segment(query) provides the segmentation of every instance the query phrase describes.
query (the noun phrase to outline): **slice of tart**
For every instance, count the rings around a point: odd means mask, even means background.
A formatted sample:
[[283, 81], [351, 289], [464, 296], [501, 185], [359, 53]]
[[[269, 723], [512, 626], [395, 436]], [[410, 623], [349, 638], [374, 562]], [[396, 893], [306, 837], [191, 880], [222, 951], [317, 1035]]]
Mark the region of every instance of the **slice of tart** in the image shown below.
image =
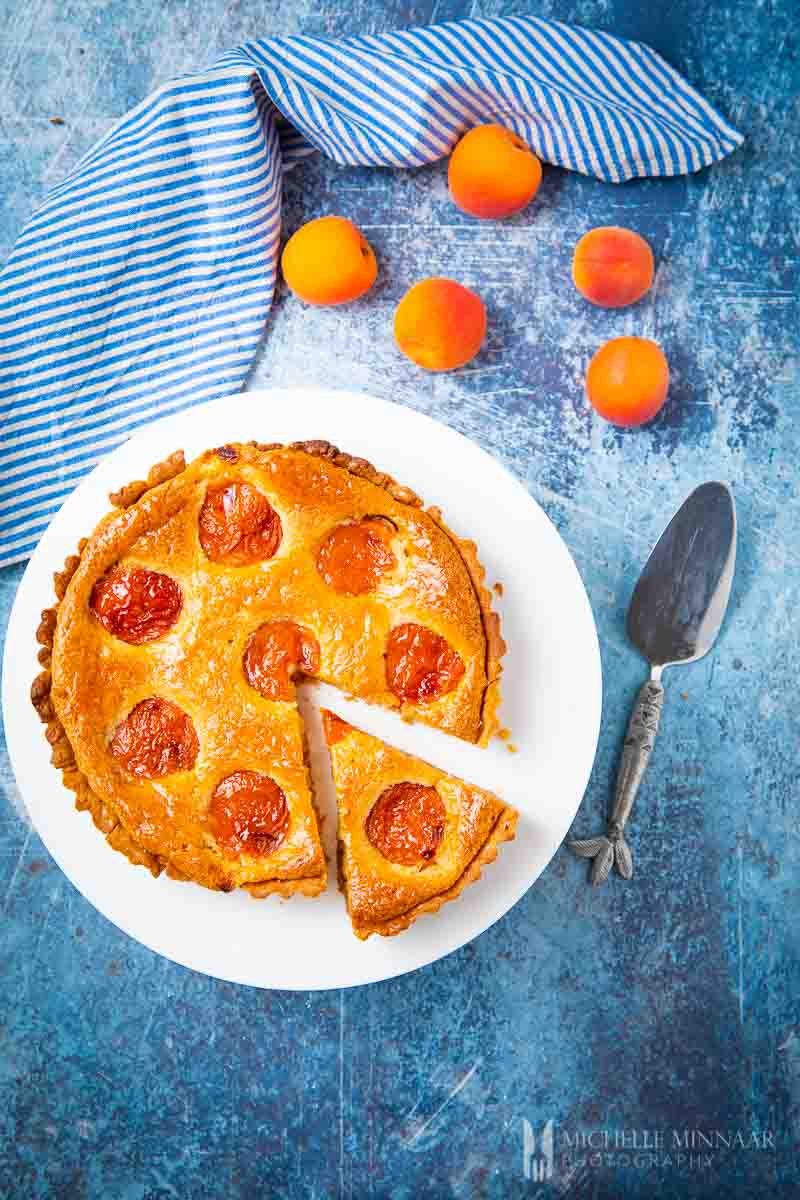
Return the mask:
[[480, 877], [483, 866], [495, 860], [499, 843], [514, 839], [518, 813], [491, 793], [468, 784], [349, 725], [331, 711], [323, 710], [323, 726], [329, 750], [338, 807], [339, 880], [356, 936], [364, 940], [374, 933], [390, 937], [410, 927], [420, 915], [435, 911]]

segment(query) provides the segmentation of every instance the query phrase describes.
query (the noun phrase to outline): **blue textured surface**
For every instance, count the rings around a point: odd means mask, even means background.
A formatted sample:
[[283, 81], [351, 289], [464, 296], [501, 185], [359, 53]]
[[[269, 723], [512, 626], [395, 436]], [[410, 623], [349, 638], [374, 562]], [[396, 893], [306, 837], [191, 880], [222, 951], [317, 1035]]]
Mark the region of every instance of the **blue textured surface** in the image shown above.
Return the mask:
[[[269, 994], [220, 984], [166, 963], [112, 929], [66, 882], [26, 823], [3, 756], [0, 819], [0, 954], [0, 1196], [140, 1200], [201, 1196], [380, 1197], [751, 1197], [799, 1195], [800, 1051], [796, 782], [800, 501], [797, 497], [799, 117], [796, 6], [789, 0], [756, 6], [698, 0], [650, 7], [620, 0], [502, 4], [242, 1], [10, 3], [5, 4], [0, 49], [0, 252], [5, 253], [38, 198], [115, 118], [160, 81], [253, 34], [307, 30], [335, 35], [460, 16], [525, 11], [591, 24], [650, 43], [707, 95], [748, 139], [731, 160], [691, 178], [613, 187], [550, 169], [532, 209], [501, 226], [473, 223], [448, 203], [444, 164], [412, 172], [345, 170], [315, 160], [289, 178], [287, 228], [326, 211], [346, 212], [364, 228], [382, 263], [379, 283], [368, 299], [341, 310], [315, 312], [282, 295], [273, 314], [253, 385], [316, 381], [374, 392], [430, 412], [474, 438], [517, 473], [559, 526], [583, 573], [599, 627], [607, 691], [599, 755], [574, 833], [593, 833], [602, 825], [624, 723], [643, 671], [624, 639], [624, 611], [637, 571], [655, 535], [684, 495], [704, 477], [733, 483], [742, 528], [730, 620], [713, 657], [670, 678], [664, 733], [630, 830], [638, 877], [590, 893], [584, 865], [561, 850], [538, 883], [504, 920], [470, 946], [412, 977], [347, 993]], [[492, 322], [487, 348], [469, 368], [449, 376], [424, 376], [393, 351], [392, 308], [407, 284], [428, 273], [453, 275], [485, 296]], [[582, 398], [582, 370], [599, 341], [624, 332], [657, 337], [674, 368], [670, 398], [662, 415], [645, 430], [620, 433], [593, 417]], [[627, 223], [650, 238], [659, 263], [656, 287], [640, 306], [616, 314], [580, 302], [567, 277], [573, 244], [588, 227]], [[602, 1130], [663, 1136], [664, 1146], [636, 1162], [565, 1163], [566, 1139]], [[536, 1184], [523, 1176], [522, 1119], [539, 1132], [550, 1117], [556, 1122], [557, 1169], [550, 1183]], [[767, 1131], [766, 1148], [675, 1149], [674, 1134]], [[21, 568], [0, 575], [0, 607], [5, 621]]]

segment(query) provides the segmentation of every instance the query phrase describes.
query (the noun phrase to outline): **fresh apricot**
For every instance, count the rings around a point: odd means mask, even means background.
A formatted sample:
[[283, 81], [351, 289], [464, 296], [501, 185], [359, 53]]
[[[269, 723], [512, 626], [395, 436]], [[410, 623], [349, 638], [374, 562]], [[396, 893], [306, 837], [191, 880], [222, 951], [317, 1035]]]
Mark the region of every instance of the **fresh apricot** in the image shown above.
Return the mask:
[[309, 221], [293, 234], [284, 248], [281, 263], [284, 278], [289, 287], [299, 298], [312, 305], [336, 305], [349, 302], [364, 294], [374, 283], [377, 273], [377, 262], [372, 248], [356, 226], [347, 218], [336, 216], [326, 216]]
[[497, 124], [487, 124], [473, 128], [457, 144], [449, 159], [448, 180], [451, 198], [460, 209], [473, 216], [488, 219], [507, 217], [523, 209], [535, 195], [540, 185], [542, 174], [541, 164], [522, 138], [509, 129]]
[[394, 317], [394, 335], [399, 347], [412, 361], [429, 370], [444, 371], [460, 367], [472, 359], [480, 350], [486, 331], [486, 312], [482, 301], [475, 293], [455, 281], [444, 278], [429, 278], [413, 286], [400, 301]]
[[612, 308], [624, 307], [640, 300], [653, 284], [654, 262], [652, 251], [646, 240], [634, 231], [619, 227], [598, 227], [585, 234], [576, 246], [572, 267], [573, 282], [581, 295], [595, 305]]
[[638, 426], [652, 419], [662, 407], [666, 398], [669, 384], [669, 370], [665, 354], [653, 340], [636, 337], [621, 337], [606, 342], [593, 356], [586, 373], [586, 389], [589, 400], [598, 413], [608, 421], [621, 426]]

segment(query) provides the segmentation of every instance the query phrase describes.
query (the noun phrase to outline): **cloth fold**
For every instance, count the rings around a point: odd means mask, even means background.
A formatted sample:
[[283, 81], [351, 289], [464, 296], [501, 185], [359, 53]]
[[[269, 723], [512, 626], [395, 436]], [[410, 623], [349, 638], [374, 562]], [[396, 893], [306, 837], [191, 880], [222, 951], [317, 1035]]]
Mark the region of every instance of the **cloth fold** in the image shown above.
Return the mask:
[[321, 152], [340, 164], [413, 167], [444, 157], [468, 127], [494, 120], [517, 132], [543, 160], [611, 182], [695, 171], [729, 154], [743, 139], [679, 74], [646, 46], [562, 23], [522, 17], [458, 22], [341, 41], [301, 36], [262, 39], [234, 48], [204, 72], [182, 76], [162, 86], [112, 127], [48, 196], [25, 228], [0, 278], [0, 565], [27, 558], [65, 496], [98, 460], [143, 424], [171, 412], [239, 390], [253, 361], [272, 299], [278, 262], [282, 174], [308, 154]]

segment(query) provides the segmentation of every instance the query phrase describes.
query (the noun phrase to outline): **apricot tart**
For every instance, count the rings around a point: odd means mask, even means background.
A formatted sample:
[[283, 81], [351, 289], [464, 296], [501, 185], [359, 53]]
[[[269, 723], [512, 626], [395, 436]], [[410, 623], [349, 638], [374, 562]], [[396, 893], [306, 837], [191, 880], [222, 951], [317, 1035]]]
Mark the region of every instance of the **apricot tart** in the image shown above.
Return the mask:
[[486, 742], [496, 726], [502, 642], [473, 544], [459, 540], [412, 492], [360, 460], [322, 441], [284, 445], [222, 445], [187, 465], [180, 451], [110, 498], [115, 506], [56, 577], [57, 606], [45, 611], [37, 635], [43, 669], [32, 687], [32, 700], [46, 726], [54, 763], [112, 846], [149, 869], [225, 891], [242, 886], [257, 896], [319, 893], [325, 886], [326, 869], [312, 797], [295, 691], [297, 675], [310, 675], [472, 742]]
[[390, 937], [406, 929], [422, 914], [435, 911], [480, 877], [483, 866], [496, 859], [498, 844], [514, 839], [518, 813], [491, 793], [468, 784], [349, 725], [333, 713], [323, 709], [323, 726], [329, 749], [338, 806], [339, 884], [345, 896], [354, 932], [362, 940], [375, 933]]

